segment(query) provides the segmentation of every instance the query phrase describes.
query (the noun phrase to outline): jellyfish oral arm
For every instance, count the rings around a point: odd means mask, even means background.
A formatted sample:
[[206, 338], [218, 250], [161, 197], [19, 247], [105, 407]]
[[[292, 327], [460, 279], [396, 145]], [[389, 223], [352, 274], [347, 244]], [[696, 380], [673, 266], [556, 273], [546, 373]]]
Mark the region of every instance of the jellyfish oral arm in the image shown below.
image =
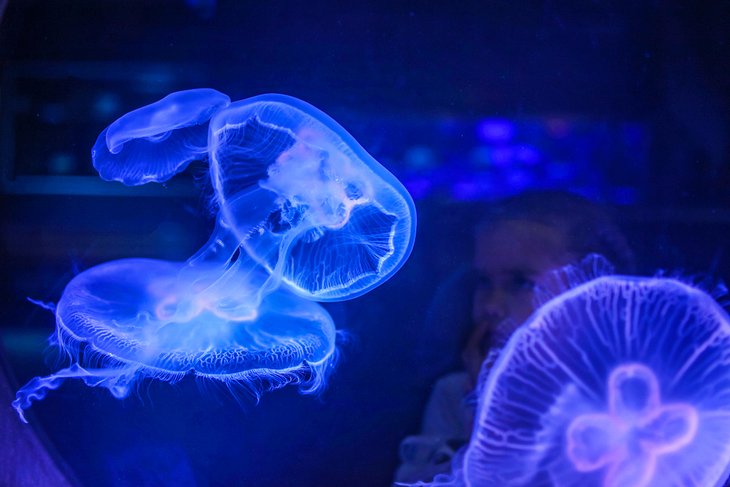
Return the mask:
[[104, 386], [117, 398], [123, 398], [129, 395], [130, 383], [134, 380], [135, 368], [123, 369], [86, 369], [75, 363], [69, 367], [58, 371], [46, 377], [35, 377], [19, 390], [16, 394], [16, 398], [12, 404], [23, 422], [27, 423], [24, 412], [36, 400], [43, 400], [49, 391], [58, 389], [66, 379], [82, 379], [87, 386]]

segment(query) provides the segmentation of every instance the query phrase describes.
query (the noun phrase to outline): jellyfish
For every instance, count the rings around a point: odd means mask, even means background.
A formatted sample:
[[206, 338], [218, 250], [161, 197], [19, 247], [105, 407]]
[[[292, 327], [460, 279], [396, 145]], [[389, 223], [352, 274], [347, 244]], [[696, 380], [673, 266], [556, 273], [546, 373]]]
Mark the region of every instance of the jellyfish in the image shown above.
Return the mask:
[[172, 93], [157, 102], [133, 111], [119, 118], [100, 134], [92, 150], [93, 164], [102, 179], [110, 181], [114, 180], [132, 186], [153, 182], [164, 182], [185, 169], [191, 161], [205, 156], [207, 152], [208, 122], [213, 114], [230, 103], [230, 97], [212, 89], [204, 88]]
[[659, 277], [650, 278], [607, 275], [591, 279], [549, 300], [512, 336], [482, 385], [472, 438], [457, 467], [454, 484], [488, 486], [625, 487], [722, 486], [730, 467], [730, 318], [708, 293], [678, 280]]
[[[212, 118], [210, 128], [210, 172], [222, 218], [229, 223], [248, 254], [273, 275], [281, 279], [296, 293], [308, 299], [335, 301], [355, 297], [369, 291], [398, 270], [413, 247], [415, 224], [413, 202], [401, 184], [330, 117], [305, 102], [287, 96], [268, 94], [233, 103]], [[256, 221], [251, 217], [258, 214], [260, 219]]]
[[[57, 324], [55, 342], [73, 358], [73, 364], [45, 378], [35, 378], [19, 391], [14, 405], [21, 415], [34, 399], [43, 399], [47, 390], [57, 388], [65, 379], [79, 378], [89, 385], [105, 387], [117, 398], [127, 397], [138, 380], [147, 376], [175, 383], [191, 372], [198, 377], [229, 383], [254, 384], [258, 381], [269, 381], [268, 387], [277, 387], [276, 381], [287, 383], [308, 381], [307, 387], [316, 391], [333, 356], [335, 343], [335, 327], [329, 314], [317, 303], [301, 299], [282, 288], [265, 296], [252, 315], [238, 317], [217, 312], [216, 303], [206, 303], [212, 296], [195, 289], [200, 283], [180, 279], [180, 263], [146, 259], [123, 259], [98, 265], [76, 276], [67, 286], [56, 308]], [[182, 312], [172, 300], [186, 302], [187, 309]]]
[[406, 262], [414, 242], [416, 225], [414, 203], [399, 181], [364, 151], [346, 131], [322, 112], [300, 100], [282, 95], [263, 95], [231, 104], [226, 96], [208, 88], [175, 93], [122, 117], [102, 132], [91, 154], [102, 178], [132, 185], [166, 181], [192, 160], [208, 161], [217, 212], [215, 229], [205, 245], [185, 262], [131, 258], [102, 263], [81, 273], [68, 283], [56, 307], [55, 343], [70, 357], [71, 365], [46, 377], [36, 377], [18, 391], [13, 405], [24, 421], [24, 410], [68, 379], [79, 379], [89, 386], [105, 387], [117, 398], [127, 397], [146, 377], [175, 383], [188, 375], [243, 386], [255, 394], [294, 383], [305, 393], [321, 391], [335, 360], [337, 331], [330, 315], [317, 301], [350, 300], [385, 282]]

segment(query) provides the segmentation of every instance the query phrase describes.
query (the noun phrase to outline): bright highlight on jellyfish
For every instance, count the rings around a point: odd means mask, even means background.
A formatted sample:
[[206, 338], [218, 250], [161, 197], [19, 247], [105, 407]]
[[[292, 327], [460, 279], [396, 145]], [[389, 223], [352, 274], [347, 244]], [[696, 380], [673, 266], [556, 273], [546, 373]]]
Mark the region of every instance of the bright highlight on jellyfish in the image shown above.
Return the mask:
[[296, 382], [304, 393], [323, 388], [335, 357], [336, 328], [329, 314], [316, 301], [345, 300], [367, 292], [391, 277], [406, 261], [414, 243], [416, 223], [413, 201], [400, 183], [361, 148], [345, 130], [325, 114], [300, 100], [281, 95], [264, 95], [230, 104], [228, 97], [213, 90], [201, 89], [175, 93], [122, 117], [102, 132], [91, 154], [102, 178], [134, 185], [167, 180], [194, 159], [209, 160], [218, 213], [216, 229], [206, 245], [184, 263], [147, 259], [126, 259], [104, 263], [80, 273], [67, 286], [56, 308], [56, 344], [73, 359], [70, 366], [46, 377], [36, 377], [19, 390], [13, 405], [23, 420], [26, 408], [69, 378], [82, 379], [87, 385], [106, 387], [116, 398], [125, 398], [142, 379], [151, 378], [174, 382], [189, 374], [247, 387], [255, 394]]
[[482, 387], [474, 431], [454, 483], [476, 486], [589, 486], [616, 487], [722, 486], [730, 470], [730, 317], [708, 294], [674, 279], [605, 276], [583, 283], [548, 301], [510, 339]]

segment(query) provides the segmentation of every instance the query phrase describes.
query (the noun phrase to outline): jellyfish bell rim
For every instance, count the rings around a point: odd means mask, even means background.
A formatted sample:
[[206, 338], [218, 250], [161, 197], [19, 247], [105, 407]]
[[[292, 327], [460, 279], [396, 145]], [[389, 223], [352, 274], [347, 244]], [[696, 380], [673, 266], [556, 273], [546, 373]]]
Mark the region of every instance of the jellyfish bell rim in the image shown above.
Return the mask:
[[[347, 146], [351, 148], [355, 154], [365, 160], [374, 161], [375, 165], [367, 164], [367, 168], [373, 171], [389, 185], [401, 189], [400, 194], [408, 194], [409, 198], [404, 198], [413, 217], [412, 221], [413, 229], [411, 241], [415, 240], [417, 217], [416, 209], [412, 198], [403, 185], [394, 175], [371, 155], [362, 146], [345, 128], [329, 115], [320, 109], [303, 100], [290, 95], [278, 93], [264, 93], [233, 102], [211, 116], [209, 128], [209, 141], [212, 140], [212, 136], [216, 131], [216, 123], [227, 111], [253, 103], [267, 103], [271, 102], [291, 106], [304, 113], [312, 115], [327, 128], [339, 136]], [[215, 177], [213, 181], [218, 182], [219, 178]]]
[[[198, 125], [195, 121], [199, 119], [202, 114], [209, 113], [205, 120], [210, 120], [217, 112], [230, 104], [230, 96], [211, 88], [194, 88], [172, 92], [154, 102], [144, 105], [124, 114], [107, 126], [104, 138], [107, 150], [112, 154], [119, 154], [127, 142], [141, 138], [146, 138], [189, 126]], [[191, 96], [194, 91], [198, 94], [204, 93], [213, 102], [206, 106], [198, 109], [169, 127], [151, 135], [143, 135], [137, 132], [144, 132], [144, 130], [133, 131], [131, 135], [123, 137], [114, 143], [110, 140], [109, 131], [113, 132], [126, 122], [143, 112], [151, 109], [156, 106], [160, 107], [174, 100]]]
[[[91, 347], [94, 357], [91, 362], [101, 362], [103, 368], [108, 368], [122, 370], [132, 370], [136, 373], [144, 371], [152, 371], [151, 379], [163, 377], [169, 381], [174, 382], [188, 375], [192, 375], [196, 377], [226, 381], [233, 381], [241, 379], [259, 379], [267, 373], [282, 374], [289, 372], [297, 372], [307, 368], [314, 368], [327, 365], [331, 359], [331, 353], [319, 360], [303, 360], [300, 365], [275, 368], [258, 367], [223, 373], [216, 373], [208, 372], [191, 367], [179, 370], [174, 370], [130, 360], [101, 349], [95, 344], [84, 338], [78, 336], [72, 332], [64, 325], [63, 330], [57, 329], [61, 348], [66, 351], [73, 347], [77, 347], [82, 343], [87, 347]], [[68, 343], [69, 339], [73, 340], [74, 344]]]
[[[373, 290], [386, 282], [405, 265], [412, 250], [412, 242], [407, 254], [405, 254], [398, 260], [395, 266], [387, 272], [381, 275], [373, 273], [363, 275], [357, 279], [339, 286], [327, 288], [326, 292], [313, 292], [300, 286], [284, 275], [278, 276], [277, 271], [264, 259], [260, 258], [253, 252], [248, 252], [247, 242], [240, 242], [240, 246], [247, 250], [244, 254], [251, 259], [271, 276], [275, 276], [290, 292], [309, 301], [326, 302], [340, 302], [356, 298]], [[208, 243], [219, 241], [218, 229], [226, 234], [235, 234], [234, 226], [226, 220], [227, 216], [221, 210], [216, 225], [216, 229]], [[348, 288], [361, 281], [370, 280], [368, 284], [359, 288], [355, 291], [342, 295], [337, 294], [337, 292]], [[257, 189], [248, 189], [241, 192], [241, 198], [254, 193]], [[205, 252], [200, 252], [189, 259], [193, 260], [200, 254]], [[379, 205], [375, 205], [380, 209], [385, 212]]]
[[[485, 379], [481, 383], [480, 396], [493, 398], [493, 390], [507, 363], [514, 346], [509, 346], [519, 341], [523, 335], [527, 334], [532, 330], [539, 329], [539, 318], [550, 313], [564, 302], [577, 296], [588, 288], [612, 281], [619, 281], [625, 283], [633, 283], [640, 282], [645, 284], [650, 283], [655, 286], [660, 283], [672, 285], [703, 301], [711, 303], [713, 311], [718, 313], [725, 318], [721, 323], [730, 332], [730, 314], [710, 296], [702, 290], [678, 279], [661, 277], [646, 277], [626, 275], [606, 275], [593, 278], [555, 295], [534, 311], [512, 334], [502, 349]], [[504, 353], [506, 349], [511, 353]]]
[[[294, 293], [303, 298], [324, 302], [338, 302], [356, 298], [380, 286], [392, 278], [407, 262], [413, 250], [417, 233], [417, 211], [413, 199], [403, 184], [383, 165], [379, 162], [340, 124], [328, 114], [307, 102], [294, 96], [278, 93], [266, 93], [253, 96], [231, 103], [214, 114], [210, 119], [209, 130], [210, 175], [220, 210], [220, 217], [232, 226], [236, 219], [231, 213], [226, 197], [218, 163], [214, 161], [214, 150], [211, 141], [215, 140], [215, 134], [226, 125], [220, 121], [233, 110], [258, 103], [273, 103], [293, 108], [299, 112], [314, 119], [342, 140], [343, 142], [363, 164], [364, 169], [371, 171], [402, 200], [410, 217], [408, 227], [409, 232], [407, 241], [403, 240], [402, 253], [395, 265], [380, 277], [364, 287], [346, 295], [327, 295], [332, 293], [313, 293], [298, 286], [286, 278], [282, 279]], [[272, 271], [266, 263], [258, 262], [270, 272]]]
[[[230, 96], [211, 88], [197, 88], [173, 92], [157, 100], [126, 113], [119, 117], [101, 131], [90, 151], [92, 164], [102, 180], [120, 182], [127, 186], [141, 186], [152, 182], [164, 183], [186, 169], [193, 160], [207, 153], [207, 125], [212, 117], [219, 111], [230, 105]], [[171, 100], [182, 105], [183, 109], [193, 107], [184, 116], [168, 126], [153, 133], [134, 126], [136, 117], [142, 116], [147, 120], [155, 116], [155, 109], [160, 113]], [[165, 140], [178, 131], [195, 129], [199, 126], [199, 134], [205, 141], [206, 147], [200, 147], [195, 151], [189, 149], [187, 154], [169, 150], [177, 144], [169, 144], [164, 148]], [[163, 159], [167, 159], [167, 164], [163, 170], [151, 171], [130, 156], [130, 150], [133, 155], [140, 147], [127, 148], [128, 144], [146, 144], [145, 148], [162, 145], [157, 148], [158, 156], [163, 155]], [[197, 106], [188, 99], [202, 95], [209, 101], [207, 105]], [[122, 135], [113, 141], [109, 133], [120, 132]], [[125, 123], [133, 128], [124, 127]], [[159, 140], [150, 141], [155, 138]]]

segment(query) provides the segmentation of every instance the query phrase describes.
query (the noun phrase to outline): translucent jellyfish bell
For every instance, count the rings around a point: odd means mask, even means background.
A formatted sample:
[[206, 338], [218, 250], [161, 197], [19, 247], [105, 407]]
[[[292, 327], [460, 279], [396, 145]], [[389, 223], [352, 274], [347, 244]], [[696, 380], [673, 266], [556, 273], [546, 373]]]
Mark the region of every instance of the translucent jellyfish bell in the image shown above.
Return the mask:
[[463, 457], [463, 469], [459, 474], [466, 485], [507, 486], [590, 486], [617, 487], [719, 486], [725, 481], [730, 463], [730, 318], [707, 293], [674, 279], [604, 276], [582, 284], [547, 302], [511, 337], [483, 386], [471, 443]]
[[388, 279], [403, 265], [413, 246], [416, 226], [415, 209], [411, 198], [398, 180], [368, 154], [340, 125], [318, 109], [300, 100], [282, 95], [262, 95], [234, 103], [217, 113], [210, 122], [210, 153], [211, 175], [223, 220], [230, 225], [248, 254], [268, 270], [274, 278], [283, 280], [298, 294], [309, 299], [328, 301], [348, 299], [364, 293]]
[[208, 88], [183, 91], [173, 93], [154, 103], [128, 113], [114, 122], [100, 134], [92, 150], [92, 161], [102, 179], [119, 181], [127, 185], [139, 185], [151, 182], [164, 182], [187, 167], [190, 162], [207, 155], [208, 121], [213, 114], [230, 103], [229, 96]]
[[[283, 289], [268, 293], [249, 316], [237, 318], [220, 312], [220, 295], [204, 291], [218, 270], [208, 275], [201, 270], [193, 279], [182, 278], [190, 275], [180, 272], [182, 264], [148, 259], [126, 259], [101, 264], [78, 275], [68, 284], [56, 308], [58, 345], [71, 356], [73, 365], [46, 377], [36, 378], [19, 390], [13, 405], [21, 416], [34, 399], [43, 399], [49, 389], [57, 389], [66, 378], [80, 378], [88, 385], [106, 387], [117, 398], [125, 398], [140, 379], [148, 377], [174, 382], [189, 374], [229, 383], [247, 385], [256, 393], [260, 382], [267, 388], [298, 382], [313, 390], [320, 386], [335, 348], [335, 327], [329, 314], [318, 304], [304, 300]], [[253, 292], [228, 293], [227, 299], [248, 299]], [[180, 302], [187, 303], [183, 312], [176, 304]]]

